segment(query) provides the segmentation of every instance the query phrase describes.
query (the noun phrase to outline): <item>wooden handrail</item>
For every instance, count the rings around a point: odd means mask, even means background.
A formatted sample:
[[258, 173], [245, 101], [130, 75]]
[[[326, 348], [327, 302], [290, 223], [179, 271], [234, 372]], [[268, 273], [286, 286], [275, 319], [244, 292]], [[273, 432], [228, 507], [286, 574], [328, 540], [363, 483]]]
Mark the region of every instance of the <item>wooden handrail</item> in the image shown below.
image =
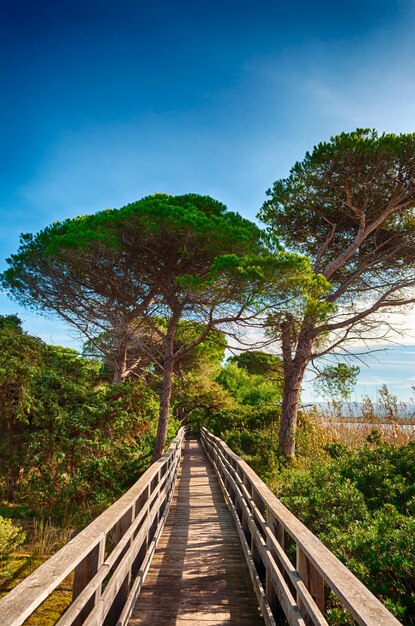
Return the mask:
[[145, 472], [137, 482], [117, 501], [66, 545], [5, 596], [0, 602], [1, 626], [20, 626], [58, 586], [67, 576], [74, 572], [72, 602], [59, 621], [58, 626], [101, 626], [105, 623], [116, 626], [124, 626], [129, 619], [134, 602], [139, 593], [167, 515], [177, 475], [185, 429], [181, 428], [165, 454]]
[[[247, 464], [220, 439], [203, 427], [201, 433], [202, 444], [215, 469], [238, 528], [256, 592], [266, 624], [271, 626], [281, 622], [281, 613], [290, 626], [328, 626], [324, 615], [324, 586], [328, 586], [357, 623], [361, 626], [397, 626], [401, 624], [384, 606], [322, 543], [319, 539], [286, 508]], [[295, 567], [291, 562], [284, 547], [286, 534], [295, 542], [297, 558]], [[265, 591], [261, 581], [265, 574]]]

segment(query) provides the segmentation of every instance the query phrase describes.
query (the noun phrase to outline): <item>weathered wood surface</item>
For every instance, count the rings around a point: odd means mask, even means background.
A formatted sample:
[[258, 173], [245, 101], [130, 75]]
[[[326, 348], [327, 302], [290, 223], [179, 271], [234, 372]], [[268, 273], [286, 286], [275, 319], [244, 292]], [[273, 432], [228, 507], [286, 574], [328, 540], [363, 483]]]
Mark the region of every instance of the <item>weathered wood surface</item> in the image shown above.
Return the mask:
[[102, 626], [106, 621], [114, 625], [128, 596], [133, 574], [139, 568], [144, 569], [152, 556], [146, 547], [161, 530], [174, 488], [185, 429], [181, 428], [165, 454], [145, 472], [141, 478], [116, 502], [60, 550], [24, 580], [0, 601], [0, 626], [20, 626], [69, 574], [74, 572], [73, 601], [56, 626]]
[[[257, 566], [266, 572], [266, 596], [277, 624], [281, 607], [289, 626], [328, 626], [324, 614], [324, 586], [329, 587], [359, 626], [401, 626], [401, 624], [381, 603], [276, 497], [250, 467], [221, 440], [202, 428], [202, 442], [219, 475], [230, 500], [234, 505], [234, 511], [246, 536], [250, 540], [252, 556], [256, 556]], [[297, 548], [297, 566], [291, 563], [284, 549], [285, 540], [289, 536]]]
[[156, 551], [148, 574], [129, 621], [129, 626], [170, 626], [174, 625], [191, 626], [218, 626], [222, 624], [248, 626], [264, 625], [258, 607], [234, 522], [225, 502], [216, 476], [196, 439], [186, 441], [182, 469], [167, 521]]

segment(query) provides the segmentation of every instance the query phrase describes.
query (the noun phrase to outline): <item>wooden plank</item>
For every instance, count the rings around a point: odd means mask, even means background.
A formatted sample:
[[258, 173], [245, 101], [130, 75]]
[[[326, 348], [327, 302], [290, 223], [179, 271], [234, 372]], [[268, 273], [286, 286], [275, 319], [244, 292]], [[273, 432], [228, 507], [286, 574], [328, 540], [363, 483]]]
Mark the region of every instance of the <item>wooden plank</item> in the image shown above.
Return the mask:
[[200, 624], [205, 626], [225, 624], [229, 625], [264, 626], [250, 581], [248, 570], [242, 553], [236, 528], [213, 471], [196, 440], [186, 442], [182, 469], [167, 520], [146, 579], [128, 624], [134, 626], [185, 624], [189, 626]]
[[[283, 612], [276, 593], [269, 570], [269, 568], [266, 568], [266, 587], [265, 585], [267, 599], [274, 617], [277, 621], [281, 621], [283, 617]], [[284, 538], [280, 531], [281, 527], [273, 515], [268, 510], [267, 517], [267, 521], [271, 531], [280, 545], [283, 546]], [[270, 551], [271, 555], [275, 555], [272, 550], [273, 544], [269, 537], [267, 535], [267, 546]], [[280, 571], [282, 570], [282, 566], [280, 564]]]
[[[99, 626], [106, 621], [106, 617], [114, 602], [127, 576], [131, 569], [138, 552], [145, 538], [158, 515], [159, 508], [166, 496], [165, 490], [168, 490], [169, 484], [168, 482], [160, 493], [156, 502], [154, 502], [149, 515], [145, 519], [132, 544], [124, 557], [120, 566], [116, 569], [100, 599], [85, 622], [85, 626]], [[123, 607], [127, 600], [124, 601]]]
[[[76, 600], [83, 590], [93, 578], [98, 571], [104, 561], [105, 547], [105, 541], [103, 538], [100, 543], [92, 549], [90, 553], [84, 559], [75, 569], [75, 573], [72, 590], [72, 600]], [[101, 588], [97, 587], [87, 602], [83, 606], [81, 610], [73, 621], [73, 626], [82, 626], [85, 619], [93, 609], [99, 598], [101, 593]]]
[[292, 538], [306, 556], [308, 560], [332, 590], [360, 626], [401, 626], [401, 624], [386, 608], [309, 530], [286, 508], [247, 464], [231, 450], [226, 444], [203, 428], [202, 434], [213, 448], [217, 447], [238, 465], [238, 474], [244, 476], [244, 482], [248, 481], [267, 507]]
[[[127, 600], [131, 586], [131, 571], [130, 569], [125, 573], [124, 571], [123, 581], [108, 614], [107, 620], [109, 624], [115, 624]], [[115, 527], [115, 539], [116, 545], [119, 544], [125, 534], [133, 523], [134, 508], [133, 504], [124, 515], [120, 518]], [[131, 539], [127, 542], [127, 546], [131, 545]]]
[[117, 501], [65, 546], [5, 596], [0, 602], [1, 626], [20, 626], [53, 591], [88, 555], [92, 551], [105, 540], [108, 533], [122, 516], [136, 503], [140, 496], [157, 473], [169, 462], [171, 457], [178, 454], [184, 434], [184, 428], [182, 428], [166, 453], [144, 473], [142, 477]]
[[[324, 581], [319, 573], [310, 562], [307, 557], [299, 547], [297, 547], [297, 570], [301, 579], [321, 612], [324, 613]], [[302, 600], [301, 594], [297, 594], [297, 600], [301, 612], [305, 619], [306, 626], [313, 626], [314, 621], [307, 611], [306, 607]]]
[[[140, 540], [143, 540], [144, 531], [137, 535], [137, 528], [145, 523], [145, 518], [150, 514], [150, 503], [145, 498], [136, 518], [124, 533], [114, 548], [103, 563], [99, 570], [91, 580], [82, 590], [59, 621], [56, 626], [71, 626], [74, 619], [81, 612], [84, 605], [96, 590], [102, 583], [110, 571], [114, 570], [116, 565], [120, 561], [120, 556], [130, 544], [134, 536], [134, 542], [135, 550], [139, 551]], [[163, 494], [159, 494], [157, 503], [153, 503], [153, 507], [161, 504], [163, 498]], [[163, 483], [160, 483], [159, 488], [163, 488]], [[124, 576], [127, 570], [124, 567]], [[122, 568], [124, 564], [119, 565]]]
[[[275, 626], [275, 621], [268, 603], [266, 597], [262, 584], [257, 571], [250, 547], [247, 540], [245, 532], [240, 521], [236, 510], [229, 498], [219, 473], [218, 477], [225, 496], [234, 519], [241, 544], [245, 557], [254, 589], [266, 626]], [[251, 511], [247, 505], [247, 501], [242, 496], [242, 490], [236, 490], [236, 500], [242, 511], [242, 519], [245, 519], [249, 530], [251, 515]], [[242, 486], [249, 500], [250, 495], [246, 490], [245, 485]], [[222, 466], [223, 472], [227, 473], [227, 470]]]

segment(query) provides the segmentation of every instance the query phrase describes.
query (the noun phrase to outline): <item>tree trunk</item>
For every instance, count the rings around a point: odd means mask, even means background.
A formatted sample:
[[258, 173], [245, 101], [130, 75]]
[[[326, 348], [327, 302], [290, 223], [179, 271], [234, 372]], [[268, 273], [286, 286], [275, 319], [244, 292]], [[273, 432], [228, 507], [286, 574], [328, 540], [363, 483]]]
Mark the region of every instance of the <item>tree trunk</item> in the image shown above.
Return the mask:
[[8, 502], [15, 502], [15, 495], [20, 483], [21, 477], [23, 472], [22, 468], [15, 468], [14, 472], [10, 471], [7, 480], [6, 494], [6, 498]]
[[113, 377], [113, 384], [120, 384], [124, 381], [127, 368], [128, 339], [126, 335], [122, 335], [118, 340], [116, 353], [115, 358], [115, 369]]
[[283, 351], [284, 365], [284, 384], [279, 441], [279, 445], [280, 453], [289, 458], [294, 458], [295, 454], [295, 441], [297, 424], [298, 406], [300, 400], [301, 388], [304, 375], [307, 366], [311, 358], [313, 339], [312, 329], [308, 323], [300, 333], [294, 358], [288, 362], [289, 357]]
[[167, 436], [168, 423], [169, 419], [171, 394], [172, 394], [173, 373], [174, 365], [173, 352], [174, 330], [171, 330], [165, 338], [165, 350], [162, 388], [160, 398], [160, 410], [157, 435], [152, 458], [152, 462], [156, 461], [162, 456]]
[[298, 406], [300, 398], [302, 381], [307, 363], [301, 364], [293, 363], [291, 368], [288, 369], [288, 374], [285, 378], [282, 404], [281, 419], [279, 438], [279, 445], [280, 453], [289, 458], [294, 458], [295, 454], [295, 440], [297, 424]]

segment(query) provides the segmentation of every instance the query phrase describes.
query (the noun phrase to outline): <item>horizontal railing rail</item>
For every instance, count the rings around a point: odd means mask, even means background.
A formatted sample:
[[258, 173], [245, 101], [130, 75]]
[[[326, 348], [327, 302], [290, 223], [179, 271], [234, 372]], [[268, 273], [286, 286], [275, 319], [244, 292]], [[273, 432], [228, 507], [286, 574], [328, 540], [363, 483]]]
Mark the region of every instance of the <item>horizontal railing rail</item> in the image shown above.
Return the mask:
[[56, 626], [115, 626], [124, 626], [129, 618], [136, 598], [140, 591], [169, 509], [180, 462], [182, 445], [185, 429], [181, 428], [165, 454], [147, 470], [135, 484], [117, 501], [61, 549], [11, 591], [0, 602], [0, 622], [2, 626], [20, 626], [66, 578], [73, 573], [72, 602]]
[[[235, 520], [250, 570], [251, 576], [261, 609], [267, 626], [284, 623], [294, 626], [328, 626], [325, 616], [325, 587], [329, 588], [344, 608], [360, 626], [400, 626], [399, 622], [369, 590], [328, 550], [316, 536], [293, 515], [267, 487], [254, 471], [221, 440], [209, 432], [206, 428], [202, 428], [201, 435], [202, 444], [216, 471], [227, 501]], [[293, 565], [287, 553], [288, 542], [295, 545], [297, 565]]]

